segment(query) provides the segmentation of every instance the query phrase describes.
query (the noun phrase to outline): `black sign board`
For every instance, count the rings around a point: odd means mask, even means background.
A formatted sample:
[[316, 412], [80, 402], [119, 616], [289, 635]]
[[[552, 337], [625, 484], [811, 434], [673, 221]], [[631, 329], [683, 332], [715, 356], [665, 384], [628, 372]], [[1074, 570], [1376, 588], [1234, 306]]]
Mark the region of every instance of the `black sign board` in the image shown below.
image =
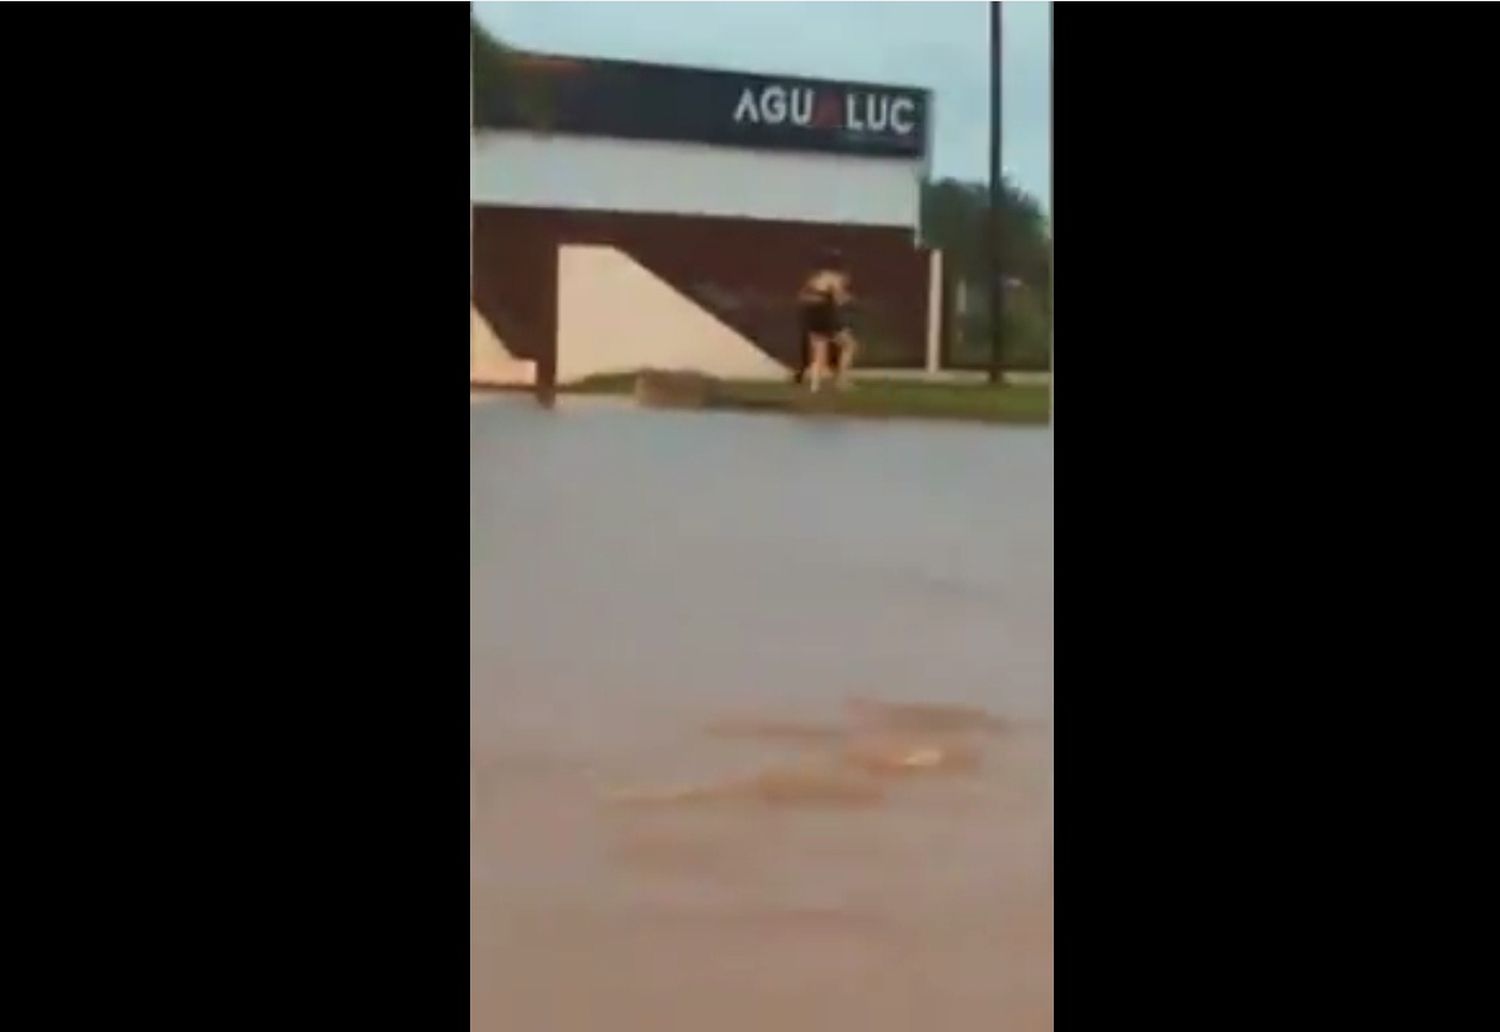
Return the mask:
[[926, 153], [931, 100], [926, 90], [908, 87], [869, 85], [620, 62], [512, 54], [504, 77], [498, 82], [476, 82], [475, 120], [480, 128], [506, 128], [639, 139], [709, 143], [763, 149], [801, 150], [921, 159]]

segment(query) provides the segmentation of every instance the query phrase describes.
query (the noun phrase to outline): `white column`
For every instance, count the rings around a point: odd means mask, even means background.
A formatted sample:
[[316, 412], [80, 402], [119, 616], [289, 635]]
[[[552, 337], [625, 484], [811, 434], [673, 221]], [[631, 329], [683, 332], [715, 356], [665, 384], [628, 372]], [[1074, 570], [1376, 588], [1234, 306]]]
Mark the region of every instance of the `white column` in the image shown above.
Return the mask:
[[929, 252], [929, 293], [925, 372], [933, 376], [941, 371], [941, 337], [943, 313], [942, 308], [942, 252], [935, 249]]

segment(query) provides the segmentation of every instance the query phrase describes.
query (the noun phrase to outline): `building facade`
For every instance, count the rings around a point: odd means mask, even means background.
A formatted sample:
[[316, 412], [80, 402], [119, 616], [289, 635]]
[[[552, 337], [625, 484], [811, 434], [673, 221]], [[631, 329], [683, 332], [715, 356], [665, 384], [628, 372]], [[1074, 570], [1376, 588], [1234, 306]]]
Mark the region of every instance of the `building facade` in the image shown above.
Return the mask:
[[830, 246], [842, 249], [853, 273], [858, 301], [853, 321], [867, 364], [909, 368], [927, 365], [941, 331], [940, 260], [918, 242], [921, 184], [926, 174], [933, 112], [929, 93], [920, 89], [521, 54], [503, 88], [476, 105], [472, 166], [474, 308], [511, 354], [534, 363], [542, 383], [667, 364], [723, 376], [788, 376], [801, 355], [794, 294], [820, 252]]

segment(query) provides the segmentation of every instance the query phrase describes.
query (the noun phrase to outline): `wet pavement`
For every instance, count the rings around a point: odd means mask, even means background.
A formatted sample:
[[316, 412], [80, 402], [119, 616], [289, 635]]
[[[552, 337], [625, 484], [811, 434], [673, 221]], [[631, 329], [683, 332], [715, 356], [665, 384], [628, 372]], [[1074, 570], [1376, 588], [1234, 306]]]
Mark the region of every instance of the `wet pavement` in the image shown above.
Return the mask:
[[[471, 404], [471, 1028], [484, 1029], [828, 1032], [832, 1030], [1027, 1030], [1051, 1028], [1051, 808], [1052, 466], [1050, 433], [1037, 429], [642, 411], [611, 401], [565, 400], [549, 412], [518, 396]], [[940, 707], [891, 710], [880, 701]]]

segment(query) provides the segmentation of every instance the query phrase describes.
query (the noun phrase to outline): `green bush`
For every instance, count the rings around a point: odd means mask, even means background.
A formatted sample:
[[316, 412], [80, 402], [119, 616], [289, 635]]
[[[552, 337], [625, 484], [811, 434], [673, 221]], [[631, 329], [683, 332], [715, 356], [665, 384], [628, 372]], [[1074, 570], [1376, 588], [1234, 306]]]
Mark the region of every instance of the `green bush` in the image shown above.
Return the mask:
[[[1024, 289], [1010, 291], [1006, 299], [1002, 363], [1007, 368], [1031, 371], [1049, 370], [1051, 354], [1050, 328], [1046, 311], [1034, 293]], [[985, 306], [968, 312], [958, 320], [954, 328], [951, 362], [960, 367], [986, 367], [991, 359], [991, 319]]]

